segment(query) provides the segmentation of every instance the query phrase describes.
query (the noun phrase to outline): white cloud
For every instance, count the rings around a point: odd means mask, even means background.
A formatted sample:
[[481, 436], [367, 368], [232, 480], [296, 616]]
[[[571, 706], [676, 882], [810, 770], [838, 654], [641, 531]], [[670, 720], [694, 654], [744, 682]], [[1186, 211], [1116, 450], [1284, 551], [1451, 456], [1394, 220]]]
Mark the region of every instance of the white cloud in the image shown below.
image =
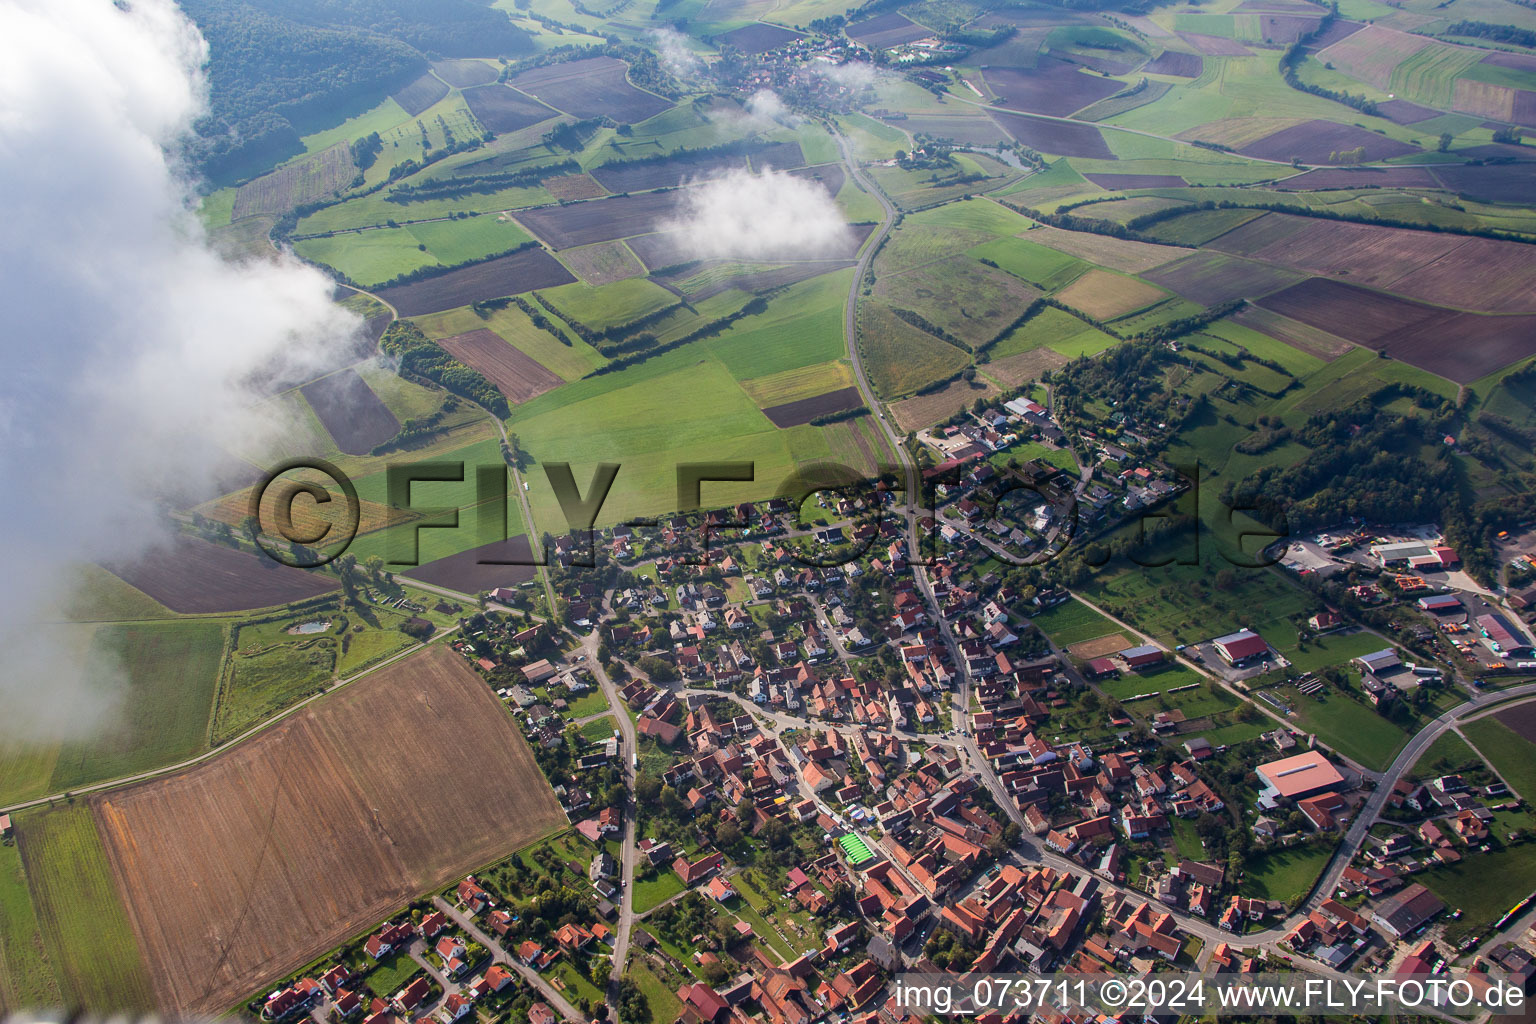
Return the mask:
[[690, 47], [688, 37], [672, 29], [663, 27], [655, 29], [649, 34], [662, 67], [673, 76], [683, 80], [692, 80], [704, 75], [707, 70], [704, 63]]
[[840, 209], [819, 183], [769, 168], [757, 174], [741, 169], [694, 187], [681, 190], [679, 216], [658, 226], [660, 230], [680, 232], [686, 251], [695, 258], [793, 259], [831, 255], [845, 246], [851, 236]]
[[746, 104], [746, 110], [751, 120], [759, 123], [761, 127], [770, 127], [774, 124], [795, 125], [801, 120], [789, 110], [777, 93], [768, 89], [760, 89], [749, 98]]
[[84, 560], [132, 558], [161, 535], [165, 497], [200, 493], [227, 462], [225, 450], [243, 448], [282, 429], [247, 390], [247, 381], [266, 367], [318, 362], [333, 345], [349, 343], [358, 323], [331, 303], [328, 278], [290, 259], [231, 265], [214, 253], [194, 213], [191, 187], [170, 156], [204, 106], [205, 41], [169, 0], [8, 0], [0, 6], [0, 256], [0, 305], [8, 314], [0, 345], [7, 371], [0, 378], [0, 482], [7, 518], [0, 555], [8, 576], [0, 619], [0, 731], [39, 737], [79, 734], [101, 723], [116, 696], [111, 668], [74, 662], [35, 625], [39, 606], [56, 601], [73, 564]]

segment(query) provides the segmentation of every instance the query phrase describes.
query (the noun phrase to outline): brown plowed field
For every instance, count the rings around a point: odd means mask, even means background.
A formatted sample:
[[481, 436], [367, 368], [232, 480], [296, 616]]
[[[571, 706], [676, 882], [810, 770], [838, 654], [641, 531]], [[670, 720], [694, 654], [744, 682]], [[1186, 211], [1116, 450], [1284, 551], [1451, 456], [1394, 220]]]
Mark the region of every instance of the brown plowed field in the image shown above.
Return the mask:
[[1393, 158], [1415, 152], [1415, 147], [1355, 126], [1322, 120], [1312, 120], [1268, 135], [1240, 148], [1239, 152], [1245, 155], [1269, 160], [1289, 160], [1296, 158], [1308, 164], [1339, 163], [1340, 154], [1360, 148], [1366, 161], [1375, 161]]
[[476, 330], [439, 340], [437, 344], [455, 358], [479, 372], [494, 384], [512, 404], [526, 401], [563, 383], [562, 379], [488, 329]]
[[1114, 633], [1105, 636], [1083, 641], [1071, 645], [1066, 649], [1073, 657], [1088, 659], [1107, 656], [1126, 649], [1132, 645], [1122, 634]]
[[510, 83], [521, 91], [534, 96], [544, 103], [580, 118], [607, 116], [623, 124], [642, 121], [671, 107], [671, 102], [655, 94], [637, 88], [627, 80], [627, 65], [617, 58], [601, 56], [537, 67], [514, 76]]
[[673, 215], [679, 206], [679, 194], [671, 192], [644, 192], [560, 206], [544, 207], [520, 211], [516, 215], [520, 222], [556, 250], [627, 237], [652, 231], [657, 223]]
[[[404, 573], [413, 579], [470, 595], [500, 587], [513, 587], [536, 578], [535, 568], [531, 564], [531, 545], [527, 537], [522, 535], [503, 541], [499, 541], [427, 563]], [[518, 560], [519, 564], [496, 564], [493, 560]]]
[[432, 65], [434, 72], [451, 86], [463, 89], [495, 82], [499, 73], [496, 69], [480, 60], [466, 59], [457, 59], [438, 62]]
[[1068, 61], [1046, 57], [1035, 68], [1025, 69], [992, 67], [983, 72], [986, 84], [999, 98], [999, 105], [1032, 113], [1063, 116], [1117, 92], [1125, 86], [1118, 81], [1084, 73]]
[[498, 84], [493, 84], [468, 89], [462, 94], [475, 117], [488, 129], [499, 134], [507, 134], [557, 116], [557, 111], [517, 91]]
[[423, 279], [378, 291], [378, 297], [393, 306], [402, 317], [418, 316], [466, 305], [485, 299], [502, 297], [574, 282], [574, 276], [542, 248], [529, 248], [513, 254], [455, 269]]
[[1386, 289], [1427, 302], [1495, 312], [1536, 312], [1536, 247], [1506, 241], [1269, 213], [1215, 239], [1210, 246], [1225, 252], [1321, 274], [1347, 278], [1352, 283]]
[[567, 823], [565, 817], [510, 716], [484, 682], [450, 649], [439, 644], [370, 676], [204, 764], [175, 775], [97, 797], [91, 801], [109, 861], [152, 976], [158, 1007], [171, 1016], [217, 1013], [377, 921], [410, 900]]
[[778, 427], [783, 428], [805, 424], [817, 417], [856, 408], [862, 405], [862, 397], [856, 387], [848, 387], [816, 396], [766, 408], [762, 412]]
[[409, 116], [417, 116], [444, 98], [449, 93], [449, 87], [443, 80], [430, 72], [426, 72], [398, 91], [392, 94], [392, 98], [402, 107]]
[[1321, 278], [1313, 278], [1258, 301], [1262, 307], [1374, 349], [1458, 383], [1468, 383], [1536, 353], [1536, 316], [1505, 315], [1499, 316], [1452, 311]]
[[367, 454], [376, 446], [396, 436], [401, 428], [396, 418], [353, 368], [347, 368], [307, 384], [300, 391], [342, 452], [355, 455]]
[[134, 563], [107, 565], [108, 570], [172, 610], [184, 614], [219, 613], [280, 605], [329, 592], [338, 586], [333, 577], [284, 566], [264, 556], [217, 545], [189, 535], [179, 535], [163, 547], [156, 548]]
[[1494, 716], [1497, 720], [1529, 742], [1536, 743], [1536, 704], [1527, 703], [1513, 707], [1498, 713]]
[[915, 23], [898, 13], [891, 12], [848, 26], [845, 30], [848, 37], [872, 49], [882, 49], [918, 40], [935, 34], [930, 30]]
[[1076, 122], [1054, 121], [1022, 114], [1012, 114], [993, 109], [990, 114], [1011, 137], [1029, 147], [1054, 155], [1110, 160], [1117, 159], [1105, 142], [1099, 130], [1093, 126]]
[[716, 42], [732, 46], [746, 54], [760, 54], [778, 48], [803, 37], [800, 33], [778, 26], [759, 23], [754, 23], [725, 33], [716, 38]]

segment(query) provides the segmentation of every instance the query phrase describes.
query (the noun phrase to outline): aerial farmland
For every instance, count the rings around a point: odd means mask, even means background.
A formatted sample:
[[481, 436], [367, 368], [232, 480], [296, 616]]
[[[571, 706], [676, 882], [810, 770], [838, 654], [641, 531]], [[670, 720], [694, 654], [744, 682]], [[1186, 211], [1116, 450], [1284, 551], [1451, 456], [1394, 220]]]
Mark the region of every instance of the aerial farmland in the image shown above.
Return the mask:
[[[1535, 890], [1536, 474], [1536, 11], [1528, 0], [1093, 0], [728, 0], [442, 0], [432, 5], [261, 0], [17, 1], [27, 17], [0, 23], [0, 59], [43, 87], [0, 100], [5, 216], [48, 246], [6, 257], [18, 372], [0, 386], [6, 474], [38, 507], [16, 513], [0, 678], [0, 1015], [22, 1009], [401, 1024], [896, 1021], [895, 979], [906, 970], [954, 973], [1429, 975], [1522, 985], [1536, 974]], [[1062, 1004], [1038, 1019], [1101, 1013]]]

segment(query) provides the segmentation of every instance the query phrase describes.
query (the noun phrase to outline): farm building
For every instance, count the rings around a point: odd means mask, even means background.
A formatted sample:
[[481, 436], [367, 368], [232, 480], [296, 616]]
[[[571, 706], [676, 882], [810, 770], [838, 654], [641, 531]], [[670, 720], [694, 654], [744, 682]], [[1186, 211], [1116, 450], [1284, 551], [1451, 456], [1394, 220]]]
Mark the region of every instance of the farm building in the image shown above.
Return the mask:
[[1212, 642], [1219, 654], [1231, 665], [1240, 665], [1267, 655], [1269, 650], [1267, 642], [1257, 634], [1244, 628], [1238, 632], [1217, 638]]
[[1295, 801], [1342, 786], [1344, 782], [1343, 775], [1318, 751], [1307, 752], [1258, 766], [1255, 770], [1264, 784], [1259, 796], [1259, 805], [1266, 808], [1276, 806], [1282, 800]]
[[1508, 620], [1498, 613], [1490, 613], [1477, 617], [1477, 623], [1482, 634], [1490, 647], [1497, 653], [1510, 653], [1531, 647], [1525, 639]]
[[1371, 548], [1371, 553], [1382, 567], [1397, 565], [1408, 565], [1414, 558], [1423, 558], [1431, 556], [1433, 550], [1429, 544], [1418, 541], [1410, 541], [1377, 545]]
[[1415, 883], [1390, 896], [1382, 901], [1371, 915], [1371, 920], [1394, 939], [1400, 939], [1409, 934], [1445, 910], [1445, 904], [1422, 884]]
[[1398, 670], [1401, 666], [1401, 660], [1392, 649], [1388, 648], [1360, 656], [1354, 659], [1355, 663], [1365, 672], [1380, 675], [1387, 674]]
[[1113, 661], [1102, 657], [1089, 660], [1084, 666], [1083, 671], [1088, 678], [1095, 679], [1103, 678], [1117, 674], [1118, 670]]
[[1448, 594], [1420, 598], [1417, 602], [1419, 608], [1429, 613], [1442, 616], [1461, 613], [1466, 611], [1459, 598]]
[[1166, 652], [1154, 645], [1140, 645], [1120, 652], [1120, 656], [1127, 666], [1133, 669], [1138, 669], [1162, 663]]

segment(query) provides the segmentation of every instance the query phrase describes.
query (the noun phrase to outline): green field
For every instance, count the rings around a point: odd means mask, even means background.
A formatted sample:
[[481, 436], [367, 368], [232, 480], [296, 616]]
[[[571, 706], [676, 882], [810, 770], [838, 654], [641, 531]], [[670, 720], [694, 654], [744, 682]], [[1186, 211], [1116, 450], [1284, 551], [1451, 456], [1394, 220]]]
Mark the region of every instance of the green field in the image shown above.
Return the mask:
[[867, 300], [860, 303], [858, 314], [859, 344], [872, 385], [881, 397], [889, 400], [904, 397], [959, 371], [971, 362], [966, 352], [898, 318], [889, 306]]
[[14, 1011], [23, 1007], [58, 1006], [63, 1002], [61, 990], [46, 953], [19, 852], [14, 843], [0, 844], [0, 1012]]
[[1456, 732], [1448, 730], [1440, 735], [1420, 757], [1410, 770], [1417, 778], [1426, 779], [1454, 772], [1469, 766], [1476, 767], [1482, 765], [1482, 760]]
[[60, 750], [51, 785], [54, 790], [69, 790], [88, 783], [131, 774], [191, 757], [207, 748], [207, 733], [223, 647], [224, 629], [218, 622], [183, 621], [158, 624], [112, 625], [98, 629], [93, 646], [120, 665], [128, 687], [107, 734], [88, 742], [68, 743]]
[[81, 801], [26, 813], [17, 820], [19, 846], [44, 951], [54, 973], [65, 1004], [99, 1011], [148, 1010], [153, 1006], [153, 992], [128, 919], [116, 891], [90, 808]]
[[1317, 697], [1309, 697], [1287, 686], [1278, 691], [1297, 713], [1292, 723], [1304, 731], [1313, 733], [1324, 743], [1368, 769], [1382, 771], [1388, 767], [1396, 754], [1408, 741], [1408, 733], [1368, 705], [1328, 688]]
[[1118, 343], [1118, 339], [1085, 322], [1067, 311], [1051, 306], [1046, 306], [1016, 329], [1010, 332], [987, 351], [996, 360], [1045, 347], [1071, 358], [1096, 354]]
[[1472, 853], [1457, 863], [1434, 868], [1413, 876], [1445, 902], [1450, 911], [1460, 909], [1464, 915], [1459, 921], [1447, 921], [1448, 935], [1455, 936], [1479, 933], [1522, 898], [1536, 890], [1536, 844], [1526, 843], [1484, 853]]
[[1327, 848], [1313, 848], [1309, 844], [1289, 849], [1272, 851], [1248, 861], [1244, 867], [1244, 876], [1240, 891], [1243, 895], [1279, 901], [1290, 904], [1309, 892], [1334, 851]]
[[1527, 800], [1536, 798], [1536, 747], [1493, 716], [1487, 716], [1462, 726], [1462, 732], [1511, 789]]
[[[1125, 633], [1121, 628], [1083, 603], [1073, 600], [1069, 600], [1037, 614], [1030, 620], [1059, 646], [1065, 646], [1114, 633]], [[1134, 644], [1136, 638], [1127, 636], [1127, 640]]]

